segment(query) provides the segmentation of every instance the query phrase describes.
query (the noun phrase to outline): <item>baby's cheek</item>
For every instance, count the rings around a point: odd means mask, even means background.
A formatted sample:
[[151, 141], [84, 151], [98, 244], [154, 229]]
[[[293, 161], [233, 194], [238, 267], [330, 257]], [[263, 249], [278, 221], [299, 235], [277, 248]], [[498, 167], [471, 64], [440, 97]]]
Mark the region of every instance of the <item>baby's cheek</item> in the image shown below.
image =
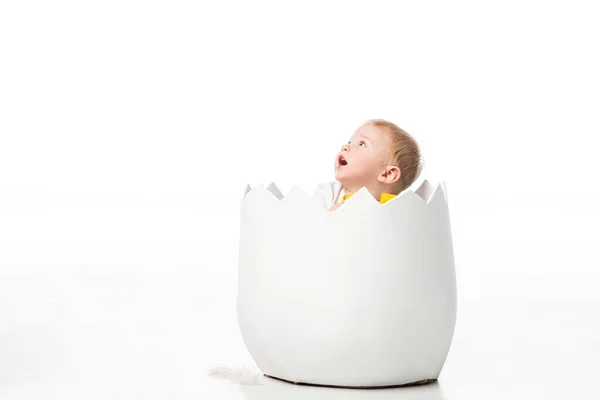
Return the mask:
[[355, 172], [360, 175], [365, 175], [369, 173], [373, 170], [371, 163], [372, 162], [366, 161], [356, 165], [356, 167]]

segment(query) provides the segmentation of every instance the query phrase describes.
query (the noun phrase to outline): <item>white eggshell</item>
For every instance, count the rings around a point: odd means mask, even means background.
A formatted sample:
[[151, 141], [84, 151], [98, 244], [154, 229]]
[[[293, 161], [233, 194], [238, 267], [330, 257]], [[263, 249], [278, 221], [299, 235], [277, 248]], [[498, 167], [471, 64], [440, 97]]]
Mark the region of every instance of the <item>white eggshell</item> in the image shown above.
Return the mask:
[[445, 362], [453, 338], [457, 308], [454, 257], [445, 184], [432, 185], [426, 181], [415, 191], [407, 190], [385, 204], [379, 204], [364, 187], [334, 212], [323, 209], [313, 197], [296, 187], [284, 197], [275, 185], [248, 188], [242, 202], [239, 263], [238, 321], [245, 344], [262, 372], [268, 375], [293, 382], [338, 386], [363, 387], [402, 385], [424, 380], [437, 379]]

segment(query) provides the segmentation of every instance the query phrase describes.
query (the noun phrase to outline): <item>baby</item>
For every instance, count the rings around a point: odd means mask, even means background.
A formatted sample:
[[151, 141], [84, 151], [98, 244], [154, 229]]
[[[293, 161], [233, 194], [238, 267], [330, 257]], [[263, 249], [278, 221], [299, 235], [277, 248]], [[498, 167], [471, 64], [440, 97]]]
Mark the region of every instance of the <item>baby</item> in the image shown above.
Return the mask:
[[335, 160], [335, 182], [320, 184], [315, 193], [322, 196], [325, 202], [324, 207], [330, 211], [334, 211], [342, 205], [344, 201], [364, 186], [374, 198], [382, 203], [390, 199], [412, 185], [421, 173], [422, 167], [422, 158], [418, 144], [413, 137], [393, 123], [384, 120], [376, 119], [368, 121], [357, 129], [347, 144], [343, 145]]

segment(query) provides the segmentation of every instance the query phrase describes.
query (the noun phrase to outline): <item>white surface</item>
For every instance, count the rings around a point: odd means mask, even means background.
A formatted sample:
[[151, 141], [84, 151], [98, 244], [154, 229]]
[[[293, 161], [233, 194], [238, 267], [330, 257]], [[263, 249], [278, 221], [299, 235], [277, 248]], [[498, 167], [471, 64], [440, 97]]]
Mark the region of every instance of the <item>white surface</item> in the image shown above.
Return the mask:
[[291, 4], [277, 1], [153, 2], [114, 0], [99, 2], [0, 1], [0, 392], [2, 399], [158, 398], [247, 398], [251, 392], [266, 399], [284, 389], [289, 399], [310, 389], [271, 385], [243, 386], [207, 376], [208, 369], [220, 365], [254, 368], [239, 336], [235, 316], [240, 189], [247, 182], [299, 183], [306, 191], [331, 178], [334, 155], [364, 118], [388, 118], [416, 136], [425, 155], [424, 177], [447, 180], [456, 261], [459, 305], [456, 336], [438, 386], [443, 399], [599, 398], [595, 383], [599, 354], [600, 307], [598, 235], [600, 194], [597, 183], [600, 94], [599, 19], [596, 2], [507, 1], [495, 4], [483, 2], [313, 1]]
[[267, 375], [293, 382], [350, 387], [396, 386], [438, 378], [447, 356], [455, 328], [457, 299], [453, 249], [448, 207], [442, 183], [425, 181], [417, 191], [407, 190], [382, 205], [365, 188], [361, 189], [339, 209], [333, 212], [323, 207], [318, 192], [313, 196], [297, 188], [280, 200], [280, 191], [258, 185], [245, 195], [241, 210], [238, 309], [240, 328], [245, 343], [260, 370]]
[[[438, 384], [420, 388], [360, 392], [294, 386], [260, 377], [242, 344], [235, 320], [234, 292], [224, 281], [223, 274], [215, 276], [208, 268], [157, 260], [126, 266], [113, 259], [100, 264], [69, 265], [3, 267], [0, 282], [2, 322], [0, 329], [0, 391], [3, 399], [143, 398], [148, 399], [264, 399], [325, 398], [361, 398], [478, 399], [484, 396], [489, 399], [574, 398], [579, 394], [588, 398], [599, 393], [595, 380], [600, 344], [597, 305], [573, 302], [485, 303], [460, 307], [454, 344]], [[101, 264], [105, 272], [97, 271]], [[143, 243], [131, 242], [132, 247]]]

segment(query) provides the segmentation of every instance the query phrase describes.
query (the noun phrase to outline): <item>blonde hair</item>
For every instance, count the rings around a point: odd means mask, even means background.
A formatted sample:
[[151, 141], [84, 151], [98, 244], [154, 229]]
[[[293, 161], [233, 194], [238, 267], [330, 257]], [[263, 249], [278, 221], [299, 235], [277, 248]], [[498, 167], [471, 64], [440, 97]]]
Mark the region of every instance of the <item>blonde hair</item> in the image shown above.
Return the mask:
[[391, 147], [387, 158], [385, 161], [386, 165], [393, 165], [398, 167], [401, 172], [399, 183], [398, 194], [411, 186], [421, 174], [423, 167], [423, 158], [420, 151], [419, 145], [413, 137], [395, 124], [385, 120], [379, 119], [374, 119], [366, 122], [386, 131], [390, 135], [391, 141]]

